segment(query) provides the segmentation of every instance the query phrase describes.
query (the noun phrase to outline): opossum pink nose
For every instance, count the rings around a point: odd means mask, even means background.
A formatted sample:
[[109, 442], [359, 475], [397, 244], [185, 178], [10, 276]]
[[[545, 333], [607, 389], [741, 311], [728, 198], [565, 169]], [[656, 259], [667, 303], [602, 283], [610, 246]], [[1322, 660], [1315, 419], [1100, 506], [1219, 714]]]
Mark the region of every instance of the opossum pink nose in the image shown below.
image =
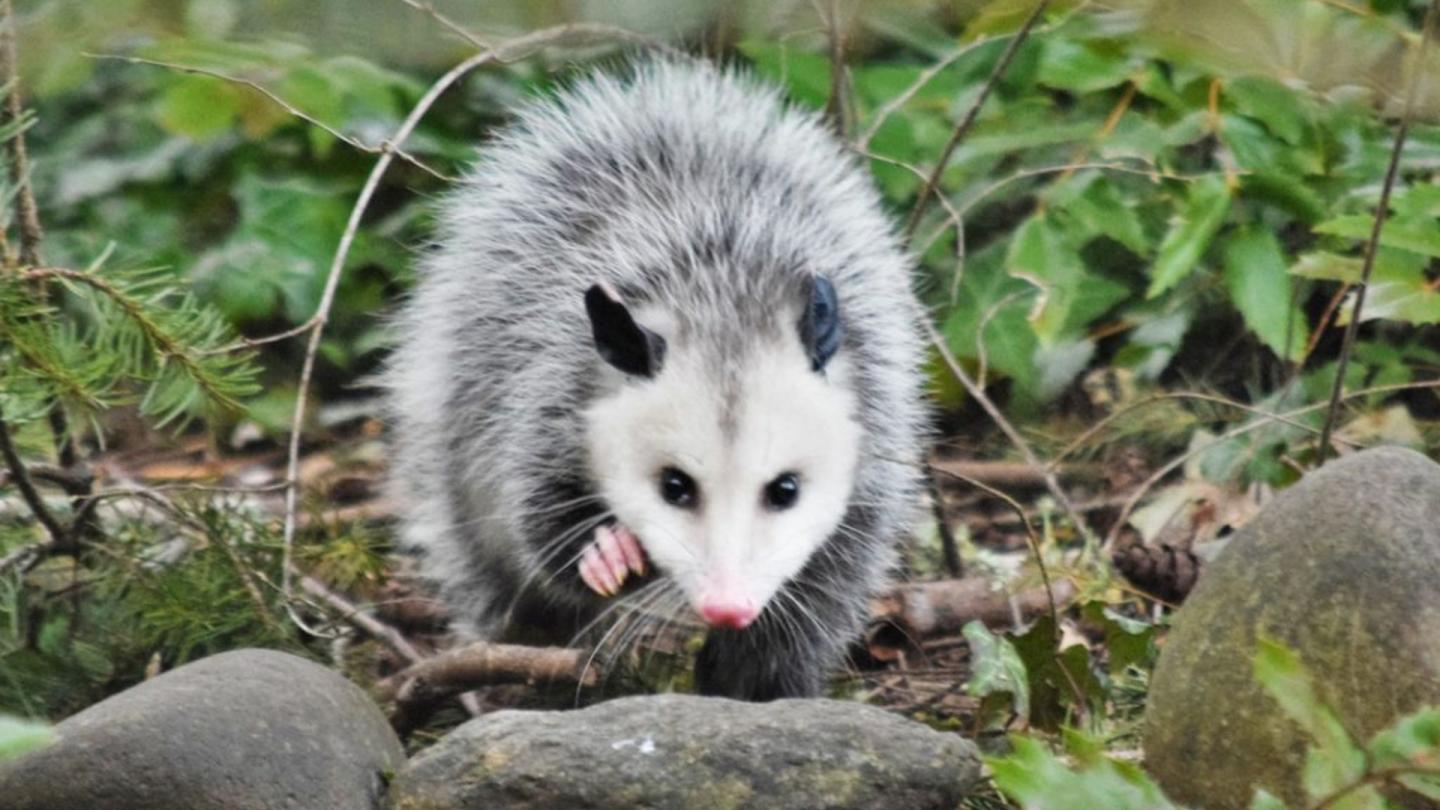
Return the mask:
[[743, 629], [753, 622], [760, 612], [752, 600], [741, 598], [706, 596], [700, 603], [698, 611], [705, 622], [712, 627], [735, 629]]

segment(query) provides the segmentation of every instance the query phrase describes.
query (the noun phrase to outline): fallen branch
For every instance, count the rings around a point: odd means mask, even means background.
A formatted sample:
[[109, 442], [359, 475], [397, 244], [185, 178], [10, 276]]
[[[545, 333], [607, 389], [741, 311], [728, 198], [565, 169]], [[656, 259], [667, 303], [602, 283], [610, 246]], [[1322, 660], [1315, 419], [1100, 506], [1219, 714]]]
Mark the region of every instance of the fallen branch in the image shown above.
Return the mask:
[[[1013, 594], [1003, 589], [996, 589], [994, 581], [986, 577], [963, 578], [902, 585], [871, 601], [872, 623], [866, 637], [872, 645], [898, 649], [926, 638], [958, 634], [968, 622], [979, 620], [994, 630], [1017, 627], [1050, 612], [1050, 599], [1044, 587], [1034, 587]], [[1075, 588], [1067, 579], [1054, 584], [1055, 599], [1063, 603], [1074, 596]]]
[[551, 647], [535, 647], [477, 642], [449, 650], [422, 661], [375, 684], [375, 695], [383, 703], [394, 704], [390, 716], [393, 725], [403, 732], [423, 721], [442, 700], [465, 693], [478, 687], [498, 684], [544, 682], [590, 686], [599, 682], [601, 676], [598, 667], [586, 664], [591, 656], [586, 650]]
[[[997, 461], [985, 461], [942, 459], [934, 459], [929, 463], [934, 469], [956, 478], [979, 481], [995, 486], [1046, 486], [1044, 468], [1037, 468], [1028, 463]], [[1087, 481], [1102, 481], [1105, 474], [1103, 465], [1086, 463], [1058, 466], [1053, 471], [1063, 478]]]

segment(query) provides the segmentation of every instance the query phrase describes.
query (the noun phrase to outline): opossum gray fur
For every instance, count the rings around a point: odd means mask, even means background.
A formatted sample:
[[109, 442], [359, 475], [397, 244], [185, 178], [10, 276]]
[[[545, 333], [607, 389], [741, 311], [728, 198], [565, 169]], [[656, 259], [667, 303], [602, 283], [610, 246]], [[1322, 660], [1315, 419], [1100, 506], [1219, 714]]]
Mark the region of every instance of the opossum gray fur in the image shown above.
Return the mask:
[[[482, 148], [482, 159], [440, 206], [436, 243], [423, 260], [417, 288], [397, 320], [400, 341], [388, 368], [394, 442], [393, 489], [404, 509], [403, 540], [422, 553], [422, 566], [468, 633], [495, 639], [517, 620], [516, 606], [546, 604], [591, 617], [622, 600], [656, 609], [695, 608], [713, 624], [696, 664], [700, 692], [756, 700], [817, 694], [864, 623], [869, 599], [893, 565], [895, 543], [916, 520], [926, 416], [921, 394], [922, 352], [907, 258], [863, 169], [814, 115], [789, 108], [775, 90], [740, 73], [698, 62], [644, 61], [619, 75], [598, 73], [518, 110], [515, 121]], [[606, 600], [583, 562], [608, 526], [628, 528], [655, 569], [648, 584]]]

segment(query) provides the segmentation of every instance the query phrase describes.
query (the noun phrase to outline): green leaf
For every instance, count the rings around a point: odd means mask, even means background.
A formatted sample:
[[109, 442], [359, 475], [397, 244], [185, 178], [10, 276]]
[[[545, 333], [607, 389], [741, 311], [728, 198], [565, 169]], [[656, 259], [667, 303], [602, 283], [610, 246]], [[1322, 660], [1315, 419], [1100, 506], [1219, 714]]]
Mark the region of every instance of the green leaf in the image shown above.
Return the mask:
[[1366, 771], [1365, 754], [1353, 741], [1333, 712], [1320, 701], [1311, 678], [1294, 652], [1276, 641], [1263, 637], [1258, 640], [1258, 650], [1253, 661], [1256, 677], [1284, 711], [1312, 741], [1302, 774], [1302, 783], [1308, 795], [1315, 799], [1349, 786], [1362, 778]]
[[1007, 272], [1036, 286], [1041, 294], [1030, 310], [1029, 320], [1042, 345], [1055, 345], [1126, 297], [1130, 291], [1122, 284], [1088, 273], [1069, 234], [1044, 213], [1033, 216], [1020, 226], [1012, 239], [1006, 262]]
[[1088, 709], [1104, 699], [1104, 689], [1091, 666], [1089, 651], [1082, 643], [1059, 649], [1060, 636], [1052, 617], [1045, 616], [1035, 622], [1029, 630], [1013, 639], [1014, 647], [1025, 665], [1028, 676], [1031, 701], [1031, 724], [1037, 728], [1051, 730], [1060, 728], [1075, 712], [1077, 708]]
[[55, 737], [53, 732], [48, 726], [7, 716], [0, 716], [0, 762], [16, 757], [24, 753], [51, 744]]
[[1151, 660], [1155, 652], [1154, 640], [1157, 629], [1155, 625], [1125, 617], [1100, 602], [1089, 602], [1082, 609], [1082, 615], [1086, 620], [1102, 628], [1104, 633], [1104, 643], [1109, 671], [1113, 674], [1121, 673], [1129, 666], [1146, 664]]
[[1104, 758], [1087, 757], [1086, 767], [1076, 770], [1069, 767], [1039, 741], [1014, 734], [1011, 739], [1014, 752], [1005, 757], [987, 758], [986, 762], [997, 788], [1026, 810], [1074, 810], [1078, 808], [1104, 808], [1108, 810], [1178, 810], [1138, 767]]
[[[1381, 320], [1394, 320], [1418, 325], [1440, 323], [1440, 290], [1421, 278], [1404, 281], [1374, 281], [1369, 287], [1362, 314], [1362, 321]], [[1353, 315], [1353, 294], [1337, 323], [1346, 324]]]
[[[1440, 257], [1440, 221], [1393, 217], [1386, 220], [1380, 236], [1380, 245], [1406, 250], [1431, 257]], [[1369, 215], [1346, 215], [1331, 219], [1314, 226], [1314, 230], [1318, 233], [1340, 236], [1367, 242], [1373, 228], [1373, 217]]]
[[1074, 222], [1078, 230], [1085, 234], [1104, 234], [1139, 255], [1144, 256], [1149, 253], [1151, 245], [1134, 207], [1134, 200], [1125, 198], [1109, 179], [1098, 173], [1091, 172], [1080, 176], [1073, 182], [1058, 184], [1047, 194], [1047, 199], [1058, 215]]
[[[1376, 735], [1367, 747], [1374, 770], [1424, 769], [1433, 771], [1440, 768], [1440, 708], [1429, 707], [1407, 715]], [[1440, 777], [1432, 774], [1409, 774], [1401, 780], [1408, 787], [1432, 799], [1440, 799]]]
[[1053, 88], [1080, 93], [1092, 93], [1119, 85], [1127, 81], [1134, 71], [1134, 61], [1124, 49], [1099, 42], [1081, 42], [1060, 36], [1044, 39], [1037, 76], [1039, 83]]
[[1250, 805], [1250, 810], [1288, 810], [1286, 804], [1280, 799], [1264, 789], [1257, 789]]
[[1298, 144], [1302, 142], [1311, 124], [1300, 91], [1288, 87], [1272, 79], [1260, 76], [1243, 76], [1230, 80], [1224, 87], [1224, 95], [1240, 113], [1260, 121], [1273, 133], [1291, 144]]
[[983, 697], [998, 693], [1007, 693], [1011, 696], [1014, 712], [1023, 717], [1029, 716], [1029, 697], [1026, 668], [1012, 644], [1006, 639], [991, 633], [980, 621], [970, 621], [963, 629], [963, 634], [969, 645], [971, 675], [966, 684], [966, 691], [973, 696]]
[[1232, 234], [1226, 242], [1225, 251], [1224, 279], [1232, 300], [1248, 326], [1266, 346], [1280, 356], [1292, 360], [1303, 358], [1308, 338], [1308, 330], [1304, 314], [1296, 304], [1283, 252], [1278, 240], [1267, 230], [1251, 225]]
[[738, 44], [739, 51], [753, 62], [758, 72], [784, 85], [792, 98], [801, 103], [816, 109], [823, 108], [828, 102], [831, 87], [830, 62], [825, 56], [783, 44], [756, 40], [746, 40]]
[[1182, 208], [1172, 221], [1151, 270], [1151, 283], [1147, 291], [1147, 298], [1154, 298], [1173, 287], [1196, 268], [1223, 223], [1230, 209], [1231, 195], [1223, 179], [1217, 176], [1208, 176], [1189, 184], [1187, 196]]
[[238, 115], [239, 104], [234, 87], [221, 80], [202, 75], [182, 75], [172, 81], [159, 100], [156, 111], [159, 121], [168, 131], [202, 141], [210, 140], [230, 130]]

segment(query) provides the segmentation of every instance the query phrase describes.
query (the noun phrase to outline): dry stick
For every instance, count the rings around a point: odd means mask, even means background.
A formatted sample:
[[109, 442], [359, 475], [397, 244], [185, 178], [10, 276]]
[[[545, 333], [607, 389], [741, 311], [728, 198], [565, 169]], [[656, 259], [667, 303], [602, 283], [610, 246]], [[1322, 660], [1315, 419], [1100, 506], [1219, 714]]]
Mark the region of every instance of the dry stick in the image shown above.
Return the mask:
[[1021, 505], [1005, 493], [977, 479], [954, 472], [939, 469], [935, 471], [966, 483], [1004, 501], [1015, 513], [1019, 518], [1038, 568], [1047, 597], [1049, 612], [1058, 634], [1060, 628], [1057, 604], [1046, 564], [1041, 553], [1039, 539], [1030, 523], [1029, 519]]
[[419, 2], [419, 0], [399, 0], [404, 4], [422, 12], [431, 17], [444, 27], [464, 39], [478, 49], [483, 50], [491, 48], [491, 44], [481, 39], [466, 28], [440, 12], [430, 2]]
[[22, 497], [38, 521], [46, 530], [51, 538], [48, 546], [55, 548], [63, 546], [67, 540], [67, 533], [49, 510], [33, 483], [10, 437], [8, 424], [0, 415], [0, 453]]
[[[1119, 409], [1107, 415], [1088, 428], [1064, 447], [1049, 463], [1050, 469], [1056, 469], [1064, 459], [1075, 453], [1095, 436], [1119, 419], [1132, 412], [1161, 402], [1179, 400], [1195, 400], [1217, 404], [1241, 410], [1271, 421], [1277, 421], [1294, 428], [1312, 433], [1320, 433], [1318, 429], [1282, 414], [1275, 413], [1222, 396], [1196, 392], [1167, 392], [1150, 396]], [[1353, 446], [1359, 444], [1345, 439], [1338, 439]]]
[[442, 93], [468, 73], [486, 64], [516, 59], [542, 47], [563, 42], [618, 39], [648, 45], [649, 40], [625, 29], [599, 24], [570, 24], [540, 30], [474, 55], [457, 65], [432, 84], [386, 144], [355, 202], [330, 267], [323, 292], [315, 313], [297, 390], [297, 401], [293, 415], [288, 451], [283, 542], [282, 592], [288, 616], [304, 631], [314, 633], [295, 612], [292, 602], [292, 564], [296, 519], [299, 450], [306, 408], [306, 400], [318, 349], [348, 254], [364, 214], [394, 156], [393, 149], [401, 146]]
[[[7, 143], [11, 154], [10, 175], [12, 185], [18, 190], [17, 201], [19, 236], [19, 258], [22, 265], [40, 265], [39, 245], [43, 234], [38, 215], [38, 209], [29, 180], [28, 153], [24, 137], [18, 134]], [[16, 23], [11, 0], [0, 0], [0, 44], [0, 86], [9, 83], [3, 118], [7, 123], [20, 121], [23, 109], [20, 91], [16, 41], [18, 37]]]
[[962, 476], [954, 476], [1004, 501], [1020, 518], [1030, 549], [1036, 561], [1048, 602], [1049, 612], [1053, 627], [1053, 639], [1056, 649], [1051, 659], [1064, 676], [1074, 695], [1077, 709], [1083, 712], [1086, 700], [1085, 694], [1059, 654], [1059, 646], [1061, 630], [1058, 608], [1047, 567], [1042, 556], [1039, 539], [1020, 504], [1007, 494], [980, 481]]
[[829, 57], [831, 76], [829, 95], [823, 115], [837, 136], [843, 139], [847, 130], [846, 111], [846, 66], [844, 58], [845, 49], [844, 34], [841, 27], [839, 4], [840, 0], [829, 0], [822, 3], [817, 1], [817, 10], [825, 21], [829, 46]]
[[1021, 453], [1026, 462], [1040, 473], [1046, 487], [1082, 534], [1089, 536], [1091, 531], [1087, 523], [1059, 484], [1053, 469], [1040, 461], [1026, 441], [992, 401], [963, 368], [937, 331], [924, 311], [917, 314], [927, 333], [931, 342], [950, 371]]
[[953, 51], [919, 74], [914, 81], [900, 94], [886, 102], [877, 112], [871, 123], [855, 142], [855, 148], [863, 152], [867, 150], [870, 143], [887, 120], [892, 115], [907, 103], [917, 94], [937, 75], [973, 49], [989, 44], [992, 40], [988, 39], [981, 39]]
[[1440, 11], [1440, 0], [1432, 0], [1422, 24], [1421, 38], [1409, 82], [1398, 128], [1394, 140], [1369, 238], [1365, 248], [1360, 280], [1356, 288], [1354, 307], [1342, 341], [1334, 382], [1321, 434], [1317, 465], [1323, 465], [1329, 452], [1329, 440], [1336, 422], [1344, 386], [1345, 374], [1362, 317], [1362, 311], [1373, 270], [1383, 226], [1387, 217], [1389, 202], [1397, 176], [1402, 152], [1412, 117], [1414, 104], [1431, 39], [1436, 16]]
[[372, 154], [392, 152], [423, 171], [441, 180], [450, 181], [454, 179], [435, 169], [409, 153], [389, 145], [371, 146], [349, 136], [318, 119], [300, 110], [287, 100], [256, 81], [200, 67], [134, 56], [85, 53], [87, 57], [98, 60], [107, 60], [160, 67], [184, 73], [209, 77], [247, 87], [261, 94], [293, 116], [323, 130], [330, 135], [360, 151]]
[[[1106, 551], [1112, 548], [1127, 520], [1140, 500], [1161, 480], [1192, 458], [1217, 447], [1222, 443], [1252, 432], [1277, 421], [1283, 421], [1326, 408], [1328, 403], [1316, 403], [1291, 410], [1283, 414], [1265, 414], [1256, 422], [1240, 426], [1220, 435], [1214, 442], [1188, 450], [1159, 469], [1142, 483], [1125, 501], [1114, 525], [1107, 536], [1104, 546]], [[1401, 391], [1440, 388], [1440, 378], [1421, 382], [1387, 385], [1354, 391], [1344, 395], [1342, 399], [1350, 399], [1377, 394], [1395, 393]]]
[[332, 591], [319, 581], [311, 577], [300, 575], [300, 586], [310, 595], [338, 612], [340, 620], [347, 622], [374, 638], [384, 643], [408, 663], [412, 665], [424, 660], [424, 656], [396, 629], [372, 617], [355, 604]]
[[1051, 0], [1039, 0], [1013, 37], [981, 89], [980, 93], [963, 118], [956, 127], [941, 153], [927, 181], [922, 187], [904, 230], [907, 239], [912, 236], [932, 196], [939, 193], [939, 181], [955, 150], [973, 126], [986, 100], [1002, 78], [1019, 49], [1048, 6]]

